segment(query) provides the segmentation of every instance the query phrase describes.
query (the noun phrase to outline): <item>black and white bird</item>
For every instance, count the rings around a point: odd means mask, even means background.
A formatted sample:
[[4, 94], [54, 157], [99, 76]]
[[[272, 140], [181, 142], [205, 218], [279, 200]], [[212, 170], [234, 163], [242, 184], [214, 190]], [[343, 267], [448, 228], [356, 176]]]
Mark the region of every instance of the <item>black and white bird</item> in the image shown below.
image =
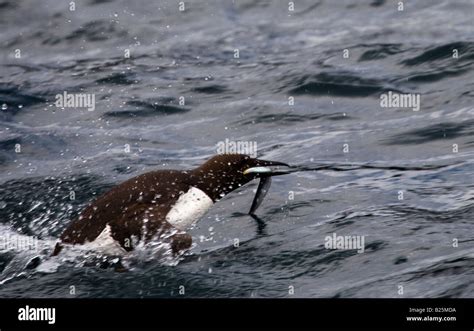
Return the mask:
[[121, 255], [134, 249], [134, 244], [138, 241], [148, 242], [154, 240], [160, 240], [169, 244], [174, 254], [178, 254], [191, 248], [192, 238], [186, 231], [207, 212], [212, 205], [227, 194], [253, 180], [260, 177], [260, 182], [249, 213], [253, 214], [261, 203], [270, 186], [272, 176], [289, 173], [287, 163], [261, 160], [240, 154], [221, 154], [213, 157], [198, 168], [191, 170], [161, 170], [149, 172], [130, 179], [118, 185], [99, 197], [83, 210], [79, 216], [73, 220], [62, 234], [54, 250], [53, 255], [59, 254], [64, 246], [93, 243], [96, 250], [106, 254]]

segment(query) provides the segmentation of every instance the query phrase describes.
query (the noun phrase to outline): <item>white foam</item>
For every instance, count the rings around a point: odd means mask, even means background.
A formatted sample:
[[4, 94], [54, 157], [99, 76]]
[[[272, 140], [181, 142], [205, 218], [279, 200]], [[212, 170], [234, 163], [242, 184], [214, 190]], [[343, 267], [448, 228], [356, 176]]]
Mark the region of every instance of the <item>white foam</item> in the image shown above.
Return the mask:
[[99, 235], [94, 241], [78, 246], [82, 246], [81, 249], [95, 251], [107, 255], [117, 255], [121, 256], [126, 254], [127, 252], [119, 243], [119, 242], [114, 239], [111, 234], [111, 230], [110, 225], [106, 225], [106, 227]]

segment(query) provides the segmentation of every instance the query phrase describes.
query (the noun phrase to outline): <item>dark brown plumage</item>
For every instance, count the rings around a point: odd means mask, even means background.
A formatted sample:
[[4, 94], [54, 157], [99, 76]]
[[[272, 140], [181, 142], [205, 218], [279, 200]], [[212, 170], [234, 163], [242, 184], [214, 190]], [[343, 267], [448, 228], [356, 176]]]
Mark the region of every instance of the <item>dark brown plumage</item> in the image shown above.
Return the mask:
[[282, 163], [254, 159], [245, 155], [232, 154], [215, 156], [199, 167], [191, 171], [163, 170], [149, 172], [130, 179], [116, 186], [92, 202], [66, 229], [60, 237], [61, 242], [56, 245], [53, 255], [59, 254], [64, 244], [81, 244], [94, 241], [109, 224], [112, 238], [119, 243], [127, 252], [133, 249], [133, 238], [147, 242], [153, 238], [169, 242], [174, 253], [188, 249], [192, 242], [191, 236], [182, 231], [178, 230], [166, 221], [166, 216], [181, 195], [193, 187], [200, 189], [214, 202], [218, 200], [224, 195], [258, 177], [258, 173], [244, 175], [244, 171], [249, 168], [267, 165], [286, 165]]

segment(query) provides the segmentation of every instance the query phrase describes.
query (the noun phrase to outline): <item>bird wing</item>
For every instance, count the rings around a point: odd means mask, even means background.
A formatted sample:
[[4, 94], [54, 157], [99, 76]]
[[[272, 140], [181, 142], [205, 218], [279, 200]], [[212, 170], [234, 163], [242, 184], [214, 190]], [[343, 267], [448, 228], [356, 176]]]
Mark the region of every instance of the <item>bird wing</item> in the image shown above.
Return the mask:
[[112, 238], [120, 243], [121, 246], [128, 251], [133, 250], [133, 241], [142, 240], [146, 242], [156, 239], [165, 240], [170, 238], [175, 234], [182, 233], [166, 221], [166, 216], [169, 211], [169, 206], [161, 205], [136, 204], [129, 208], [118, 218], [108, 223], [110, 225]]
[[[79, 217], [72, 221], [60, 237], [61, 242], [71, 244], [81, 244], [94, 241], [109, 224], [112, 238], [118, 241], [123, 248], [128, 251], [133, 250], [133, 238], [148, 241], [157, 236], [159, 237], [167, 235], [172, 241], [181, 238], [183, 242], [179, 247], [186, 246], [191, 238], [180, 232], [166, 221], [166, 216], [174, 202], [178, 199], [177, 195], [171, 195], [167, 190], [162, 176], [174, 175], [176, 181], [174, 186], [178, 190], [185, 192], [189, 189], [189, 185], [183, 182], [181, 172], [171, 172], [157, 171], [135, 177], [119, 185], [102, 195], [83, 210]], [[156, 183], [154, 186], [149, 183]]]

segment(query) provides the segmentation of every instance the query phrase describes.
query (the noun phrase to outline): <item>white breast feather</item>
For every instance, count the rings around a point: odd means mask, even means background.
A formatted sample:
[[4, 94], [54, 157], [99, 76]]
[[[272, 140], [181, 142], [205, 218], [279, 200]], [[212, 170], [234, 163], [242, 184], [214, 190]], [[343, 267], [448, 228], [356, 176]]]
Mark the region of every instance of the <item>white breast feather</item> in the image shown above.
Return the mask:
[[184, 230], [191, 226], [195, 222], [200, 219], [213, 204], [212, 199], [200, 189], [192, 187], [189, 191], [181, 195], [166, 216], [166, 221], [175, 227], [180, 230]]

